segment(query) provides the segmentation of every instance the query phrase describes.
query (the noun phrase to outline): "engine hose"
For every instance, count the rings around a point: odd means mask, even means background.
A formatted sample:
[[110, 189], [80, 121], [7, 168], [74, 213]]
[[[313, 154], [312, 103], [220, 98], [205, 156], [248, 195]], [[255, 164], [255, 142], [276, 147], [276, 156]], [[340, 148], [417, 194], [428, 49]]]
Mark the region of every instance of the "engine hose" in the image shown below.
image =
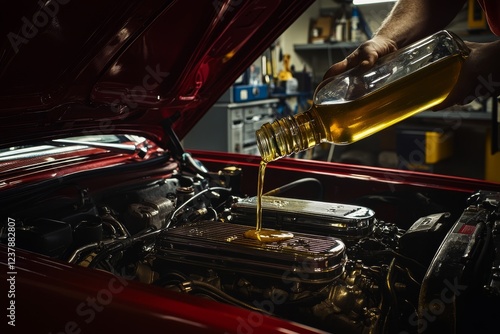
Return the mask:
[[145, 230], [139, 234], [129, 238], [125, 239], [118, 240], [114, 243], [110, 245], [96, 255], [89, 265], [90, 268], [94, 268], [105, 258], [117, 251], [119, 251], [129, 247], [139, 241], [157, 234], [169, 227], [171, 223], [173, 218], [177, 215], [180, 210], [200, 196], [208, 192], [213, 191], [226, 191], [230, 192], [232, 188], [216, 187], [212, 187], [203, 190], [193, 196], [186, 201], [176, 209], [173, 212], [168, 220], [168, 222], [165, 227], [161, 229], [157, 229], [150, 227]]
[[173, 212], [168, 220], [168, 222], [164, 228], [160, 229], [149, 228], [145, 230], [140, 234], [126, 239], [118, 240], [114, 243], [108, 247], [97, 254], [94, 258], [89, 265], [90, 268], [95, 268], [103, 259], [107, 257], [114, 252], [122, 250], [129, 247], [139, 241], [143, 239], [157, 234], [165, 229], [169, 228], [173, 218], [177, 215], [179, 211], [200, 196], [208, 192], [213, 191], [226, 191], [230, 192], [232, 188], [216, 187], [212, 187], [203, 190], [193, 196], [186, 201], [176, 209]]
[[383, 333], [389, 333], [393, 331], [393, 326], [392, 319], [395, 319], [398, 311], [398, 302], [396, 294], [394, 290], [394, 276], [395, 258], [393, 258], [388, 268], [383, 291], [383, 301], [381, 307], [382, 313], [386, 315], [383, 324]]
[[409, 268], [396, 265], [396, 269], [397, 268], [402, 272], [408, 277], [410, 281], [419, 286], [421, 286], [421, 282], [419, 282], [414, 276], [413, 278], [413, 273], [411, 272]]
[[290, 307], [294, 307], [315, 305], [326, 299], [328, 296], [328, 292], [324, 291], [316, 293], [313, 293], [309, 296], [294, 300], [287, 300], [286, 304], [283, 304], [279, 306]]
[[179, 212], [181, 210], [185, 207], [190, 203], [202, 195], [208, 192], [215, 191], [224, 191], [231, 192], [231, 188], [217, 187], [212, 187], [203, 190], [194, 195], [183, 203], [173, 211], [169, 218], [166, 220], [168, 221], [165, 227], [165, 229], [169, 228], [173, 220]]
[[185, 282], [191, 287], [191, 291], [196, 292], [201, 292], [219, 301], [236, 306], [237, 306], [261, 313], [269, 315], [274, 315], [266, 311], [241, 301], [231, 296], [210, 284], [205, 282], [191, 280], [185, 275], [176, 271], [167, 273], [165, 277], [154, 282], [154, 285], [164, 285], [169, 276], [175, 277], [179, 285], [184, 285]]
[[163, 276], [152, 282], [152, 285], [159, 286], [163, 286], [165, 285], [169, 282], [176, 282], [180, 283], [185, 282], [189, 282], [191, 281], [188, 276], [183, 274], [183, 273], [176, 271], [171, 271], [167, 273], [160, 276]]
[[312, 178], [303, 178], [289, 183], [280, 187], [276, 188], [265, 193], [264, 196], [275, 196], [280, 194], [301, 184], [306, 183], [316, 183], [318, 187], [318, 194], [317, 199], [320, 200], [323, 198], [323, 187], [321, 183], [318, 179]]
[[88, 265], [89, 268], [96, 268], [99, 263], [106, 258], [115, 252], [123, 250], [129, 247], [146, 238], [157, 234], [162, 231], [161, 229], [157, 230], [152, 228], [148, 228], [140, 234], [130, 238], [124, 239], [120, 239], [113, 243], [109, 245], [98, 253], [96, 255]]
[[198, 281], [189, 281], [193, 287], [193, 291], [199, 290], [200, 291], [208, 294], [213, 296], [218, 299], [232, 305], [237, 306], [257, 312], [262, 313], [268, 315], [275, 316], [269, 312], [246, 303], [235, 298], [207, 283]]
[[[117, 242], [108, 247], [96, 254], [89, 264], [88, 263], [88, 268], [96, 268], [100, 262], [115, 252], [121, 250], [125, 248], [125, 245], [121, 242]], [[125, 240], [130, 242], [130, 239]]]
[[392, 249], [388, 248], [389, 249], [377, 251], [373, 251], [371, 254], [375, 256], [378, 255], [391, 255], [395, 257], [405, 261], [413, 264], [421, 270], [426, 271], [427, 267], [415, 260], [402, 254], [397, 252]]

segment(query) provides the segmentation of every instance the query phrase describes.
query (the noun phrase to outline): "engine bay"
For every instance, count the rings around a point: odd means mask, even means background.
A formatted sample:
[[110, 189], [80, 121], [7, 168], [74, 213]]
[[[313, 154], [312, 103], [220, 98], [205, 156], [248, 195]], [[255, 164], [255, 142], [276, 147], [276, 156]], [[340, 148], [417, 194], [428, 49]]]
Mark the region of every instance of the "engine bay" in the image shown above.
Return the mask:
[[[231, 166], [208, 177], [180, 171], [170, 177], [97, 191], [72, 184], [65, 185], [20, 210], [11, 213], [16, 222], [15, 232], [17, 247], [80, 266], [108, 271], [125, 278], [166, 289], [210, 299], [301, 323], [332, 333], [466, 333], [473, 327], [493, 321], [500, 304], [500, 193], [480, 190], [470, 195], [459, 211], [424, 212], [408, 227], [397, 221], [385, 221], [375, 209], [383, 198], [379, 195], [350, 203], [339, 203], [266, 194], [263, 198], [263, 228], [293, 232], [294, 238], [285, 241], [266, 243], [244, 237], [244, 233], [255, 225], [256, 197], [242, 195], [238, 188], [240, 178], [226, 172], [237, 170], [238, 166]], [[410, 206], [424, 194], [400, 194], [400, 198], [407, 198]], [[6, 224], [1, 230], [1, 242], [7, 243]]]

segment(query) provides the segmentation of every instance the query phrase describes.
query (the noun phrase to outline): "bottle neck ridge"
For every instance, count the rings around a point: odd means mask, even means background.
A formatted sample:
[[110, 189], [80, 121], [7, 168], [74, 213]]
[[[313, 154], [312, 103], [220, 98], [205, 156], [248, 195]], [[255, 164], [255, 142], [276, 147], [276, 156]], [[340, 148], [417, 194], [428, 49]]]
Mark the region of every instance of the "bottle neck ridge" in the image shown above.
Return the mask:
[[306, 150], [319, 144], [320, 140], [319, 136], [315, 128], [315, 121], [309, 111], [293, 116], [284, 117], [273, 122], [264, 124], [256, 133], [258, 148], [262, 158], [266, 162], [273, 161], [286, 156]]

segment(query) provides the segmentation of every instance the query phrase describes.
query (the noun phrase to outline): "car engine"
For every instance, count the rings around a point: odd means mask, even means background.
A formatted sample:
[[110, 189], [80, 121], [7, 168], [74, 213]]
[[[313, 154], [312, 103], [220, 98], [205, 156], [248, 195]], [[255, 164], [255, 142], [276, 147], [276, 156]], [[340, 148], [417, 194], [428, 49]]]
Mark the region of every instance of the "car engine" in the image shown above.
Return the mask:
[[[256, 199], [237, 192], [238, 181], [237, 167], [233, 166], [210, 177], [178, 172], [171, 177], [99, 192], [80, 187], [67, 186], [15, 214], [17, 243], [19, 247], [84, 267], [106, 270], [129, 279], [182, 293], [191, 294], [305, 324], [328, 332], [341, 333], [438, 333], [467, 332], [461, 324], [462, 317], [478, 319], [473, 323], [482, 323], [499, 308], [486, 306], [499, 301], [500, 289], [500, 193], [481, 191], [470, 195], [459, 215], [441, 211], [423, 215], [407, 227], [380, 219], [366, 200], [355, 203], [335, 203], [270, 195], [263, 197], [263, 228], [293, 232], [293, 239], [265, 244], [242, 235], [256, 224]], [[257, 318], [247, 326], [254, 327], [259, 323]], [[4, 227], [1, 236], [4, 243], [7, 234]]]

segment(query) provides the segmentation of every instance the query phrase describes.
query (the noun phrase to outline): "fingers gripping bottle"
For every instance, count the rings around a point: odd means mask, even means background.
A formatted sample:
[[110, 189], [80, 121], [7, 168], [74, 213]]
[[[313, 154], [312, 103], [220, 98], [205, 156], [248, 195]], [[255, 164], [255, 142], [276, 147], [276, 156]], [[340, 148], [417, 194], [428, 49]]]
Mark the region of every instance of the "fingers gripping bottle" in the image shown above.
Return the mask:
[[451, 32], [443, 30], [394, 52], [379, 59], [373, 67], [363, 72], [355, 68], [328, 79], [319, 84], [314, 94], [312, 107], [303, 113], [282, 118], [270, 123], [264, 124], [256, 133], [258, 147], [263, 161], [268, 162], [308, 149], [325, 142], [341, 145], [349, 144], [355, 142], [440, 103], [446, 98], [456, 83], [463, 63], [469, 54], [469, 50], [460, 38]]

